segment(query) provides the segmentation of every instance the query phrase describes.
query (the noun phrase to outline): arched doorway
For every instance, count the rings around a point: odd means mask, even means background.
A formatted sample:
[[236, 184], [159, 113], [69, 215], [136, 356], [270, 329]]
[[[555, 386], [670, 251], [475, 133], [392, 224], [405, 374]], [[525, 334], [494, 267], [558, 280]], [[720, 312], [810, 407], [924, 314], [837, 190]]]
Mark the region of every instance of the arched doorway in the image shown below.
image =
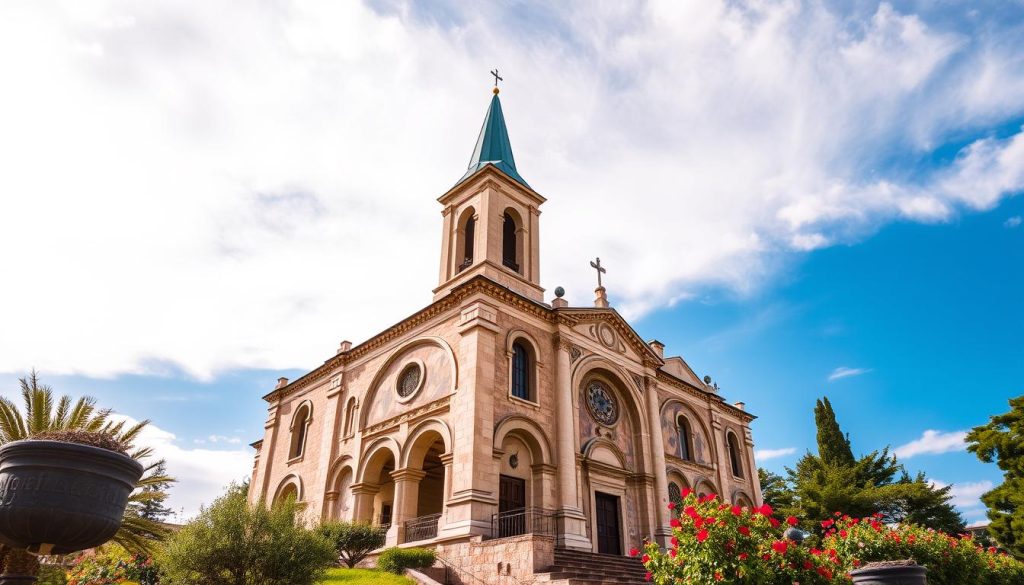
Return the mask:
[[397, 512], [400, 522], [401, 542], [412, 542], [432, 539], [437, 536], [446, 498], [446, 468], [444, 457], [447, 449], [441, 425], [428, 425], [412, 436], [405, 458], [405, 467], [393, 474], [397, 484], [399, 503]]
[[386, 528], [392, 525], [395, 500], [395, 482], [392, 476], [395, 469], [395, 456], [391, 449], [385, 446], [380, 446], [370, 452], [363, 465], [362, 481], [352, 486], [354, 499], [353, 520], [360, 522], [365, 522]]

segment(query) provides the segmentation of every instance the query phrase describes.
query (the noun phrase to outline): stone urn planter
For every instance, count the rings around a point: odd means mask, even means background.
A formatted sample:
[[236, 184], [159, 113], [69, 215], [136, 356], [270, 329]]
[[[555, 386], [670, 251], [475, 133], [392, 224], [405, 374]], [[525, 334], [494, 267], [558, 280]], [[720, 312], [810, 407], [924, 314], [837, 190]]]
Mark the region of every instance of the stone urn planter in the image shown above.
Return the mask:
[[33, 554], [64, 554], [94, 547], [109, 541], [120, 528], [129, 496], [143, 473], [143, 466], [128, 455], [101, 447], [54, 440], [21, 440], [0, 446], [0, 542], [14, 549], [26, 549]]
[[927, 569], [918, 565], [914, 560], [903, 560], [899, 561], [889, 561], [870, 563], [859, 569], [855, 570], [850, 573], [854, 585], [927, 585], [926, 573]]

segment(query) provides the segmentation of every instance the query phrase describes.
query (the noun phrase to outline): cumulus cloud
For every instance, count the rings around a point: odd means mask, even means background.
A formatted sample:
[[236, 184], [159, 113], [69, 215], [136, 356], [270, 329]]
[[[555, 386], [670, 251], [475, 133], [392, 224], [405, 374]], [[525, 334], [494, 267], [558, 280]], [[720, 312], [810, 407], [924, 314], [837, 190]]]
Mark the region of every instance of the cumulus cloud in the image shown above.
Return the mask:
[[[154, 457], [165, 459], [167, 472], [178, 481], [170, 489], [166, 505], [176, 514], [171, 520], [177, 522], [186, 520], [198, 513], [200, 506], [212, 502], [230, 482], [240, 482], [251, 476], [254, 452], [247, 448], [214, 449], [210, 448], [184, 448], [176, 435], [150, 423], [142, 432], [136, 442], [136, 446], [148, 446], [154, 450]], [[112, 418], [127, 420], [129, 425], [134, 424], [137, 420], [121, 415], [116, 415]], [[235, 440], [226, 442], [234, 444]]]
[[[592, 285], [586, 259], [596, 254], [607, 261], [610, 300], [629, 318], [689, 297], [703, 286], [724, 286], [745, 295], [771, 279], [785, 255], [860, 240], [890, 220], [944, 221], [965, 210], [987, 210], [1024, 185], [1024, 133], [996, 136], [989, 130], [1024, 113], [1024, 72], [1013, 30], [996, 21], [972, 31], [947, 28], [957, 20], [903, 12], [883, 2], [864, 14], [820, 3], [696, 1], [589, 5], [584, 16], [572, 3], [459, 4], [429, 15], [419, 4], [280, 0], [239, 6], [207, 2], [141, 3], [124, 0], [82, 0], [74, 3], [8, 2], [0, 5], [0, 67], [9, 83], [0, 94], [0, 217], [1, 270], [18, 284], [5, 288], [0, 311], [0, 371], [40, 368], [96, 376], [183, 370], [200, 378], [234, 367], [315, 367], [345, 338], [358, 342], [429, 302], [439, 255], [440, 211], [435, 199], [461, 176], [489, 96], [487, 71], [497, 65], [504, 73], [503, 101], [519, 170], [549, 200], [543, 209], [543, 285], [565, 285], [571, 303], [588, 303]], [[971, 137], [954, 159], [929, 156], [949, 140], [962, 141]], [[917, 169], [904, 163], [943, 159]]]
[[965, 438], [968, 432], [964, 431], [945, 432], [933, 430], [926, 430], [920, 438], [898, 447], [893, 452], [898, 458], [908, 458], [924, 454], [939, 454], [966, 450]]
[[797, 448], [791, 447], [790, 448], [770, 449], [761, 449], [755, 451], [755, 459], [761, 461], [778, 458], [794, 454]]
[[[951, 499], [951, 503], [959, 508], [966, 514], [975, 514], [979, 512], [978, 508], [984, 507], [980, 497], [985, 493], [993, 489], [993, 482], [986, 480], [981, 481], [954, 484], [950, 491]], [[938, 480], [930, 479], [929, 483], [939, 488], [946, 487], [948, 484]]]
[[1012, 216], [1006, 220], [1003, 225], [1008, 229], [1016, 228], [1020, 226], [1022, 222], [1022, 216]]
[[851, 368], [842, 366], [836, 368], [828, 377], [829, 382], [844, 378], [858, 376], [871, 372], [871, 369], [863, 368]]

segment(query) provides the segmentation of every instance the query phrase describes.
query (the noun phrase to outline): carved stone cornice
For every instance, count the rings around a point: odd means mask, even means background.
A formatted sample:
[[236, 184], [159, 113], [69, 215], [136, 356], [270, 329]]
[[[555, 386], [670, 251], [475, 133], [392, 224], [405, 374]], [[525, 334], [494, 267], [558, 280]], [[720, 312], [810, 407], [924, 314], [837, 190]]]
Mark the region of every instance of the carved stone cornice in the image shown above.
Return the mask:
[[380, 422], [368, 427], [362, 431], [364, 437], [369, 437], [396, 427], [407, 421], [432, 414], [437, 411], [446, 410], [450, 404], [451, 394], [439, 399]]
[[721, 400], [718, 395], [695, 387], [659, 369], [656, 373], [656, 378], [659, 383], [664, 383], [665, 386], [682, 392], [698, 398], [715, 407], [727, 411], [745, 423], [748, 424], [757, 418], [753, 415]]
[[712, 464], [707, 464], [690, 460], [683, 459], [673, 454], [665, 452], [666, 462], [667, 463], [679, 468], [689, 469], [694, 471], [705, 472], [713, 471], [717, 468]]

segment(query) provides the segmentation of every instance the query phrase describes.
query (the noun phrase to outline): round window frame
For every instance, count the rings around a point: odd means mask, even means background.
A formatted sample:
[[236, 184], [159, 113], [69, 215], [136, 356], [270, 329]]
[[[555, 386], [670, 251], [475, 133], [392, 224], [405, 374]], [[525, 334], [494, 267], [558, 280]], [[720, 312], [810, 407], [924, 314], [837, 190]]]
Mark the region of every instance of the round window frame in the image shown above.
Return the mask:
[[[407, 403], [416, 397], [424, 386], [427, 373], [425, 365], [423, 361], [417, 358], [413, 358], [403, 363], [396, 376], [393, 389], [398, 403]], [[406, 396], [402, 396], [400, 390], [400, 386], [403, 375], [411, 366], [417, 367], [420, 372], [419, 380], [415, 389]]]
[[[584, 398], [588, 411], [596, 424], [609, 428], [614, 427], [619, 421], [622, 414], [620, 401], [611, 384], [604, 379], [595, 377], [587, 380], [584, 386]], [[610, 422], [606, 422], [600, 418], [603, 416], [597, 412], [591, 403], [589, 388], [596, 383], [600, 384], [604, 389], [615, 408], [614, 419]]]

